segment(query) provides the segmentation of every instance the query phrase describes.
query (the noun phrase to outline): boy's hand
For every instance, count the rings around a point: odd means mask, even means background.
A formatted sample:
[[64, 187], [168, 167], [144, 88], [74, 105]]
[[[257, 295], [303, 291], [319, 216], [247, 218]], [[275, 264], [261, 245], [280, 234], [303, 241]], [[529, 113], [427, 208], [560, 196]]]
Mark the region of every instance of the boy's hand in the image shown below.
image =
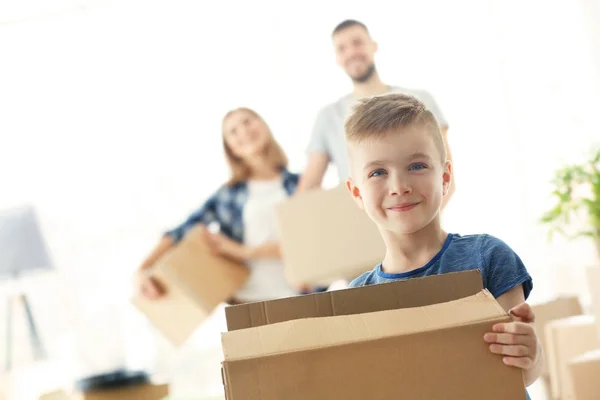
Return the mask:
[[534, 329], [531, 323], [534, 322], [535, 316], [530, 306], [526, 303], [523, 303], [511, 309], [510, 313], [513, 317], [514, 321], [509, 323], [501, 323], [493, 326], [493, 333], [485, 333], [484, 340], [490, 344], [490, 350], [492, 353], [504, 355], [503, 362], [508, 365], [528, 370], [533, 368], [536, 364], [541, 353], [541, 346]]

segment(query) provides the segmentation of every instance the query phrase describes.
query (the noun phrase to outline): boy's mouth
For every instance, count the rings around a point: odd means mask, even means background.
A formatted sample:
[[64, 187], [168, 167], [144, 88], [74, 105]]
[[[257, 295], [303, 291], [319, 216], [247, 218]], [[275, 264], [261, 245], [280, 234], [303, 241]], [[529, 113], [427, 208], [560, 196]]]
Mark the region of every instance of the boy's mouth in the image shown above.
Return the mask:
[[417, 202], [413, 202], [409, 203], [406, 203], [398, 204], [387, 208], [391, 211], [403, 212], [408, 211], [412, 209], [420, 203]]

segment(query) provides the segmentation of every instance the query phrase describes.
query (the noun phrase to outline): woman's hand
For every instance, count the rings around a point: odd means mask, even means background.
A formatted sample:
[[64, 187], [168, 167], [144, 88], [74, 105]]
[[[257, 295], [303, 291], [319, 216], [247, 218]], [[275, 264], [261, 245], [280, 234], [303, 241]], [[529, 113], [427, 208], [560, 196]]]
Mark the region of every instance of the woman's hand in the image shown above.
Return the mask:
[[152, 267], [168, 250], [172, 248], [175, 244], [172, 238], [164, 235], [159, 242], [137, 270], [134, 277], [134, 289], [138, 295], [139, 294], [149, 299], [156, 299], [164, 295], [167, 291], [153, 278], [152, 278], [149, 272]]
[[165, 289], [155, 279], [151, 277], [147, 268], [138, 270], [136, 275], [136, 279], [137, 293], [151, 300], [155, 300], [161, 297], [165, 294]]

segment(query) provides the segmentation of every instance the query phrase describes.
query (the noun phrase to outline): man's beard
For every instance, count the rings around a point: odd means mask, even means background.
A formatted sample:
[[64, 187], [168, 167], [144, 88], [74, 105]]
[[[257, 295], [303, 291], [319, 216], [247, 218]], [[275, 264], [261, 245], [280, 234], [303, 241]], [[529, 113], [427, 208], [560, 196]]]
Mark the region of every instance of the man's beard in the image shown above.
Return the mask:
[[362, 75], [355, 77], [350, 76], [354, 83], [362, 83], [366, 82], [375, 74], [376, 70], [375, 64], [373, 62]]

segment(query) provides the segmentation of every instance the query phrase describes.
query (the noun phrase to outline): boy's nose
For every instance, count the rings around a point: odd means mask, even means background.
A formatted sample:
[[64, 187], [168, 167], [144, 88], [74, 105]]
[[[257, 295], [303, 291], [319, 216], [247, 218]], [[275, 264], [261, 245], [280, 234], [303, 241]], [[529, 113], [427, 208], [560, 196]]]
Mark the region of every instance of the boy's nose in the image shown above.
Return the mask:
[[391, 185], [389, 189], [390, 189], [390, 195], [402, 195], [411, 193], [412, 189], [410, 185], [406, 180], [398, 179], [392, 179], [394, 180], [390, 180], [392, 184]]

